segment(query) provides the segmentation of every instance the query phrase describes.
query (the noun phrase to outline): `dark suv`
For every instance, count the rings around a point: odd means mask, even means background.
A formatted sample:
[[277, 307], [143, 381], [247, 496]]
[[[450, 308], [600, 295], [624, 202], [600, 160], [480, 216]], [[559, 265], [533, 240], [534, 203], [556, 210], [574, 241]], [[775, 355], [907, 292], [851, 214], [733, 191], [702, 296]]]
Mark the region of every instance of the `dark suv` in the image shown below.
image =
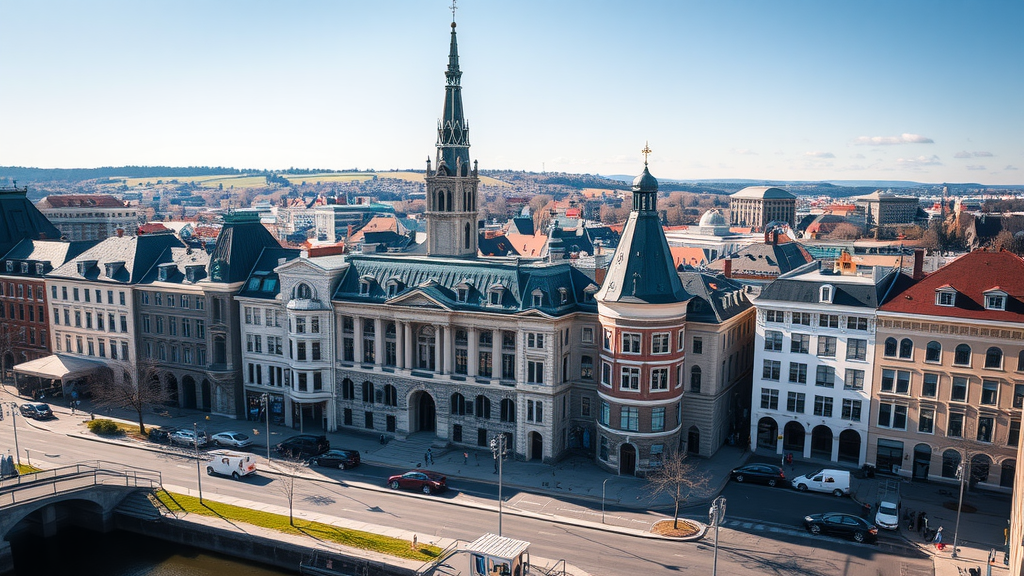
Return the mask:
[[306, 456], [316, 456], [329, 450], [330, 444], [328, 440], [325, 436], [307, 435], [299, 435], [288, 438], [276, 446], [277, 452], [284, 456], [289, 456], [294, 458]]

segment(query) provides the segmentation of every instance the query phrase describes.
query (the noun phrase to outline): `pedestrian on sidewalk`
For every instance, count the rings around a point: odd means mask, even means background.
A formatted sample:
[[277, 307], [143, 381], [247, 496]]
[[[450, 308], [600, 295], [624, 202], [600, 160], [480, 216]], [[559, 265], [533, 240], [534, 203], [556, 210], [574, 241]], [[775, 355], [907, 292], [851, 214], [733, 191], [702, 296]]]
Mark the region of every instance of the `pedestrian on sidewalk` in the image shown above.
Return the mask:
[[433, 464], [433, 459], [431, 447], [430, 449], [429, 446], [425, 454], [425, 461], [428, 466]]
[[468, 465], [468, 452], [464, 452], [463, 457], [464, 455], [464, 465]]
[[934, 540], [937, 550], [944, 550], [944, 545], [942, 542], [942, 534], [943, 528], [940, 526], [937, 530]]
[[70, 404], [71, 412], [72, 415], [75, 415], [76, 411], [76, 402], [74, 401], [72, 401], [68, 404]]

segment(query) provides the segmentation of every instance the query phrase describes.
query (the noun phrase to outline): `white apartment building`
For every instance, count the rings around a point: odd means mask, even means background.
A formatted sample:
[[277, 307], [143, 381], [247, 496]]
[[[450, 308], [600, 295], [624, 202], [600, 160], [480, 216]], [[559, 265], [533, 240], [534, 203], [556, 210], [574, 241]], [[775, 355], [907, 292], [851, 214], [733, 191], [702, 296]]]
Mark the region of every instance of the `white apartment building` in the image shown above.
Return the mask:
[[858, 272], [848, 253], [844, 253], [831, 269], [818, 260], [783, 275], [766, 287], [754, 301], [757, 313], [751, 410], [751, 434], [753, 449], [781, 455], [791, 453], [798, 458], [815, 458], [864, 465], [868, 444], [867, 438], [872, 382], [872, 363], [875, 340], [876, 309], [889, 293], [896, 293], [911, 280], [907, 275], [878, 268]]

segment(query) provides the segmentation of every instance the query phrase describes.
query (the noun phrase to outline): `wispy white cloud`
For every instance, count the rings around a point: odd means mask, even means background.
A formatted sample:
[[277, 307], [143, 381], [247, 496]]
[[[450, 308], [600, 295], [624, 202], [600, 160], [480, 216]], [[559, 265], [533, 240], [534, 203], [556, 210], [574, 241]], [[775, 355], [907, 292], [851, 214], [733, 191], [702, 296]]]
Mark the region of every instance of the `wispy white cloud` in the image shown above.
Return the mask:
[[776, 151], [774, 154], [779, 156], [784, 155], [785, 155], [785, 152], [783, 151]]
[[959, 159], [963, 159], [975, 157], [994, 157], [993, 153], [986, 151], [976, 151], [972, 152], [964, 151], [960, 151], [955, 154], [954, 157]]
[[935, 142], [930, 138], [916, 134], [905, 133], [898, 136], [862, 136], [854, 139], [853, 144], [858, 145], [878, 146], [889, 145], [912, 144], [930, 144]]
[[742, 155], [758, 155], [758, 153], [750, 149], [744, 148], [734, 148], [730, 151], [735, 154]]
[[983, 171], [987, 168], [983, 165], [968, 165], [969, 166], [966, 166], [967, 170], [976, 171]]
[[938, 166], [943, 164], [937, 155], [933, 155], [929, 157], [921, 155], [915, 158], [899, 158], [895, 161], [902, 167], [913, 169], [917, 169], [928, 166]]
[[1008, 165], [1003, 169], [1009, 171], [1015, 171], [1019, 169], [1015, 166], [1011, 165]]
[[835, 158], [834, 154], [830, 152], [816, 151], [809, 151], [805, 152], [805, 156], [816, 158]]
[[850, 157], [853, 159], [865, 159], [866, 157], [862, 154], [859, 153], [852, 156]]

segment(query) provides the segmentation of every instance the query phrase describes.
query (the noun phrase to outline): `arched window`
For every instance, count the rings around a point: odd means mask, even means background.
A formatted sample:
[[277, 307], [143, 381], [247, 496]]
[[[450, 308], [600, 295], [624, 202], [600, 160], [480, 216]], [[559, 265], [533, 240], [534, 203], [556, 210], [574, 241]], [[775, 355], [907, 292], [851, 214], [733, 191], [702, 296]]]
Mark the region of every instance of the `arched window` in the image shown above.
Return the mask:
[[897, 341], [894, 337], [890, 337], [885, 340], [884, 345], [884, 349], [883, 353], [885, 357], [896, 357], [897, 353]]
[[354, 387], [354, 382], [348, 378], [344, 378], [342, 385], [342, 395], [344, 400], [355, 400]]
[[937, 363], [941, 362], [941, 344], [936, 341], [931, 341], [927, 344], [926, 351], [926, 362], [933, 362]]
[[451, 396], [451, 413], [454, 415], [465, 415], [466, 409], [466, 404], [465, 399], [463, 395], [459, 393], [456, 393]]
[[695, 366], [691, 369], [690, 388], [690, 392], [695, 393], [701, 393], [701, 375], [702, 375], [700, 367]]
[[374, 403], [374, 387], [372, 383], [368, 381], [364, 381], [362, 384], [362, 401], [365, 403]]
[[450, 190], [446, 192], [446, 211], [452, 211], [453, 209], [452, 193]]
[[472, 229], [471, 225], [468, 221], [465, 225], [464, 242], [464, 248], [469, 249], [471, 246], [471, 239]]
[[293, 292], [293, 299], [313, 299], [313, 292], [310, 286], [304, 283], [299, 283], [295, 288]]
[[513, 400], [509, 399], [502, 399], [500, 405], [500, 418], [502, 422], [516, 422], [516, 406]]
[[942, 456], [942, 467], [941, 476], [945, 478], [954, 478], [957, 476], [957, 472], [961, 459], [961, 455], [957, 450], [951, 449], [947, 449]]
[[395, 386], [389, 384], [384, 387], [384, 402], [386, 406], [390, 406], [394, 407], [397, 406], [397, 391]]
[[477, 418], [490, 419], [491, 403], [489, 399], [482, 395], [478, 395], [475, 400], [475, 414]]
[[908, 338], [905, 338], [900, 341], [899, 350], [899, 357], [903, 359], [908, 359], [912, 358], [913, 348], [913, 344], [912, 340]]
[[985, 368], [994, 369], [1002, 369], [1003, 353], [999, 347], [991, 347], [987, 350], [985, 364]]
[[960, 344], [955, 348], [953, 365], [970, 366], [971, 362], [971, 347], [966, 344]]

